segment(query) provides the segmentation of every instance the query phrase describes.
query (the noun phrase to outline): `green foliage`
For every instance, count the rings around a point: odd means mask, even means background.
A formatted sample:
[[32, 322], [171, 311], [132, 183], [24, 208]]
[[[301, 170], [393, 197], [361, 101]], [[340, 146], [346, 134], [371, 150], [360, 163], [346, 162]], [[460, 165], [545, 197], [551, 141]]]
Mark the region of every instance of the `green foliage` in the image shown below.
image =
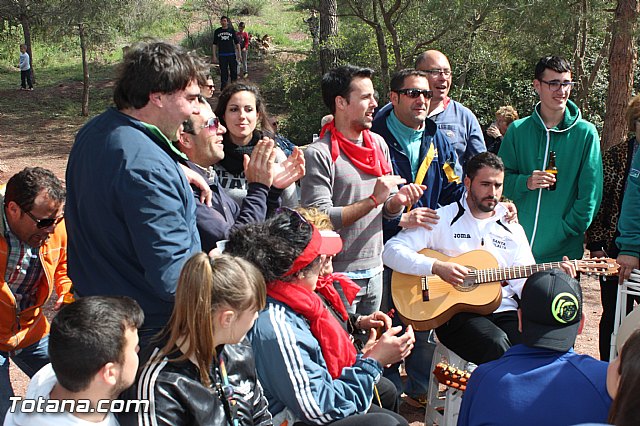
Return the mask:
[[318, 58], [312, 55], [306, 59], [293, 63], [286, 64], [280, 63], [274, 64], [272, 72], [263, 84], [262, 88], [272, 113], [279, 113], [284, 112], [288, 113], [285, 119], [280, 120], [280, 132], [285, 135], [295, 144], [300, 146], [311, 143], [313, 133], [319, 133], [321, 118], [329, 112], [321, 99], [320, 86], [320, 76], [318, 72]]
[[233, 12], [238, 15], [249, 15], [258, 16], [262, 15], [264, 11], [269, 4], [269, 0], [236, 0], [233, 5]]

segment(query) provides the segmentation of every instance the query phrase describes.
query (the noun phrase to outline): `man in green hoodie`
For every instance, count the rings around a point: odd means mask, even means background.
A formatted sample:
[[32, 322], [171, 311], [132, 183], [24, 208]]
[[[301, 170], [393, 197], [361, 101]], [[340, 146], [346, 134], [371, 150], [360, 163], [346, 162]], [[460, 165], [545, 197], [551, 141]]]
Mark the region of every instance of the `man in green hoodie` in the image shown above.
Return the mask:
[[[520, 220], [528, 238], [537, 262], [560, 261], [565, 254], [573, 259], [582, 258], [584, 234], [598, 210], [602, 195], [603, 173], [599, 139], [595, 126], [583, 119], [577, 105], [568, 99], [573, 85], [570, 63], [565, 59], [555, 56], [541, 58], [536, 67], [533, 85], [540, 99], [532, 115], [511, 123], [498, 153], [505, 165], [505, 180], [504, 195], [515, 202]], [[555, 153], [557, 174], [547, 172], [551, 152]]]

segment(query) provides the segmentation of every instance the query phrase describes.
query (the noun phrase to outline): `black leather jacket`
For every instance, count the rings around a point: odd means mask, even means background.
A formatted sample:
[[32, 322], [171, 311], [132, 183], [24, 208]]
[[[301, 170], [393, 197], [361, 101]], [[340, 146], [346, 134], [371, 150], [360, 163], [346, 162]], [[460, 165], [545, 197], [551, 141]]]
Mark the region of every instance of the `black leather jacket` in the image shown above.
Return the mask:
[[238, 419], [238, 425], [272, 425], [272, 419], [261, 387], [257, 379], [253, 354], [250, 344], [245, 340], [237, 345], [225, 345], [221, 351], [228, 375], [229, 384], [233, 387], [233, 397], [235, 404], [227, 404], [221, 396], [217, 386], [222, 384], [220, 375], [216, 371], [217, 361], [211, 374], [213, 387], [206, 387], [199, 381], [199, 369], [190, 361], [170, 361], [182, 354], [177, 350], [159, 362], [148, 363], [159, 349], [155, 347], [145, 351], [140, 357], [140, 367], [135, 384], [120, 397], [124, 399], [144, 399], [152, 401], [148, 413], [122, 413], [117, 417], [122, 426], [152, 424], [151, 419], [155, 419], [158, 425], [207, 425], [234, 426], [227, 413]]

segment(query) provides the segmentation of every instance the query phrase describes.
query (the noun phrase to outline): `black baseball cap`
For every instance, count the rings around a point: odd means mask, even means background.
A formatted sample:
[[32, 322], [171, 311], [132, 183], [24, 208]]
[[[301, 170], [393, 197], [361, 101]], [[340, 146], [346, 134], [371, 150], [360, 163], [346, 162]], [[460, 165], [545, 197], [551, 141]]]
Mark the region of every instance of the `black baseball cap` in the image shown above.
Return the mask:
[[579, 282], [557, 268], [545, 271], [534, 273], [525, 282], [521, 297], [522, 327], [522, 335], [523, 343], [530, 346], [566, 352], [574, 345], [582, 317], [582, 292]]

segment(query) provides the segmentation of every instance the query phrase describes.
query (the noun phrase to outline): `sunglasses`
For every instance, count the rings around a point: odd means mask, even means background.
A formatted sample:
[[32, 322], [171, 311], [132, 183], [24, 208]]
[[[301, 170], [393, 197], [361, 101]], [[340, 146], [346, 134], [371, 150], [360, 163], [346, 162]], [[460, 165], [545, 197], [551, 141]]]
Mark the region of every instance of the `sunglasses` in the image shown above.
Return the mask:
[[421, 94], [426, 99], [431, 99], [433, 96], [433, 91], [429, 90], [424, 90], [412, 88], [409, 88], [405, 89], [401, 89], [396, 92], [401, 95], [405, 95], [413, 99], [418, 98]]
[[201, 129], [206, 128], [208, 128], [210, 132], [216, 132], [219, 126], [220, 120], [216, 117], [212, 117], [208, 119], [206, 123], [198, 127]]
[[53, 218], [38, 219], [31, 213], [20, 207], [20, 209], [32, 219], [35, 223], [37, 228], [40, 229], [48, 228], [52, 226], [56, 226], [63, 220], [64, 216]]
[[212, 90], [216, 87], [213, 85], [207, 85], [207, 87], [211, 90]]

